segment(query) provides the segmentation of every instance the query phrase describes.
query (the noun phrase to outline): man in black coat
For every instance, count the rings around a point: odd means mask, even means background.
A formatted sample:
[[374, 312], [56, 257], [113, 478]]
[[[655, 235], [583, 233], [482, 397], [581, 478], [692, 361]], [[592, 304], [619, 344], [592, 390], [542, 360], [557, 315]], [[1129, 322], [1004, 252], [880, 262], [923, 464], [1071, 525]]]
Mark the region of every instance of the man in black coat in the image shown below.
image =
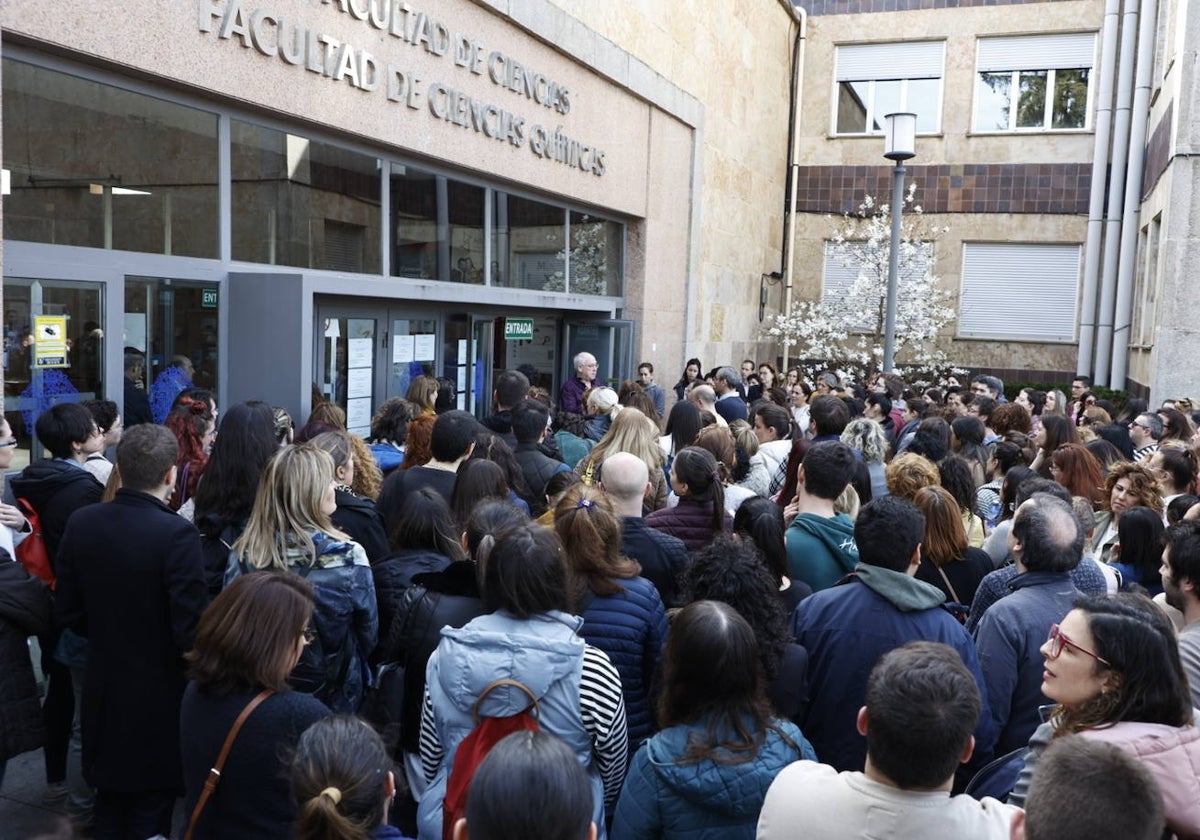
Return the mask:
[[541, 450], [540, 445], [548, 433], [549, 410], [538, 400], [524, 399], [512, 409], [511, 416], [512, 432], [516, 439], [515, 457], [521, 468], [530, 497], [531, 513], [534, 518], [541, 516], [546, 510], [546, 485], [554, 474], [571, 470], [566, 464], [548, 456]]
[[173, 434], [162, 426], [143, 424], [127, 430], [116, 454], [123, 485], [111, 503], [88, 506], [71, 517], [60, 548], [56, 620], [90, 641], [83, 688], [82, 737], [84, 776], [97, 790], [94, 818], [96, 838], [143, 838], [170, 833], [173, 803], [182, 791], [179, 718], [180, 704], [186, 681], [183, 654], [191, 648], [199, 616], [208, 602], [199, 534], [193, 525], [174, 513], [166, 503], [175, 485], [178, 444]]
[[641, 575], [655, 585], [665, 606], [670, 607], [683, 606], [676, 581], [689, 562], [689, 554], [682, 540], [646, 525], [642, 516], [643, 504], [651, 486], [645, 461], [629, 453], [620, 452], [609, 456], [604, 461], [601, 485], [622, 515], [622, 530], [621, 553], [639, 562], [642, 567]]

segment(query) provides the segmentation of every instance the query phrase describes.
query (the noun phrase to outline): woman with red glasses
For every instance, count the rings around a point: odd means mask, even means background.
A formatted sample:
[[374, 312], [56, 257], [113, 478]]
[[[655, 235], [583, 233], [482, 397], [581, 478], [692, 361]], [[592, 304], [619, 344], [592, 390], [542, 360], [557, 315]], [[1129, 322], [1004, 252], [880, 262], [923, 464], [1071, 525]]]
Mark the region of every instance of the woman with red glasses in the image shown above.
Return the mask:
[[1152, 772], [1162, 792], [1167, 826], [1178, 837], [1200, 837], [1200, 781], [1194, 768], [1200, 765], [1200, 730], [1194, 725], [1191, 699], [1180, 661], [1175, 633], [1169, 620], [1150, 600], [1141, 595], [1119, 594], [1112, 598], [1082, 598], [1060, 624], [1050, 626], [1049, 637], [1041, 649], [1045, 662], [1042, 691], [1054, 704], [1048, 722], [1039, 727], [1031, 738], [1024, 769], [1008, 802], [1023, 806], [1038, 756], [1052, 740], [1072, 734], [1111, 743], [1135, 755]]

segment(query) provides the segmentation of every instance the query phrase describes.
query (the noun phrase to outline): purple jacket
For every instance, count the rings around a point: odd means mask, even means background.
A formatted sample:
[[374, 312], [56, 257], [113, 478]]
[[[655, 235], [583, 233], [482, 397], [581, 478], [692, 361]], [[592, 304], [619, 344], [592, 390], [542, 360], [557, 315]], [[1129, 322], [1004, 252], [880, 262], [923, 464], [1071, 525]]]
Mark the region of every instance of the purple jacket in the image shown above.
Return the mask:
[[573, 376], [563, 384], [560, 393], [560, 403], [559, 407], [561, 411], [583, 415], [584, 411], [582, 400], [583, 393], [590, 388], [594, 387], [594, 382], [588, 384], [577, 377]]
[[[687, 498], [681, 498], [677, 506], [654, 511], [645, 517], [645, 524], [658, 530], [682, 540], [689, 552], [694, 552], [708, 545], [715, 536], [711, 526], [712, 520], [712, 502], [695, 502]], [[724, 531], [729, 532], [732, 527], [732, 519], [727, 511], [724, 515]]]

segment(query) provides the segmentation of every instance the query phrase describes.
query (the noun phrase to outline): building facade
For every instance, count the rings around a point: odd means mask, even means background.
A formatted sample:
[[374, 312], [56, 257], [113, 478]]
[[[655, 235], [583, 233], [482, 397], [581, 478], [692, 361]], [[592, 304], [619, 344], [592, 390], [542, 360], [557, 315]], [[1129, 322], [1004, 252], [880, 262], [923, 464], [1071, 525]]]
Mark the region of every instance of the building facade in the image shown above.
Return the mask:
[[527, 0], [432, 0], [424, 6], [393, 0], [130, 0], [99, 15], [86, 3], [9, 0], [0, 9], [6, 413], [19, 435], [33, 414], [55, 400], [91, 395], [122, 401], [126, 358], [144, 358], [146, 388], [176, 356], [191, 360], [196, 384], [214, 389], [222, 403], [260, 398], [306, 417], [315, 390], [345, 406], [352, 431], [364, 432], [375, 408], [423, 372], [452, 380], [460, 407], [486, 414], [494, 371], [529, 363], [555, 392], [581, 349], [597, 354], [605, 380], [630, 378], [638, 361], [653, 360], [664, 385], [674, 381], [688, 355], [723, 360], [756, 349], [759, 278], [780, 265], [792, 55], [800, 22], [790, 6], [775, 0], [651, 10], [630, 3], [592, 4]]

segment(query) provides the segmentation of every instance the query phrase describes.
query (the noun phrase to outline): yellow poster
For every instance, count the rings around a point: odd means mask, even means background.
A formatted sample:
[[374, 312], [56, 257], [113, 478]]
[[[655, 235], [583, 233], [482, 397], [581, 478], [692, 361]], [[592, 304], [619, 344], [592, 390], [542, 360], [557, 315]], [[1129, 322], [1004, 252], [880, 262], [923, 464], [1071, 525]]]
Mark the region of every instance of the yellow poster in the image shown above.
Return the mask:
[[34, 334], [34, 367], [43, 368], [62, 368], [69, 367], [67, 352], [67, 316], [52, 316], [40, 315], [35, 317]]

